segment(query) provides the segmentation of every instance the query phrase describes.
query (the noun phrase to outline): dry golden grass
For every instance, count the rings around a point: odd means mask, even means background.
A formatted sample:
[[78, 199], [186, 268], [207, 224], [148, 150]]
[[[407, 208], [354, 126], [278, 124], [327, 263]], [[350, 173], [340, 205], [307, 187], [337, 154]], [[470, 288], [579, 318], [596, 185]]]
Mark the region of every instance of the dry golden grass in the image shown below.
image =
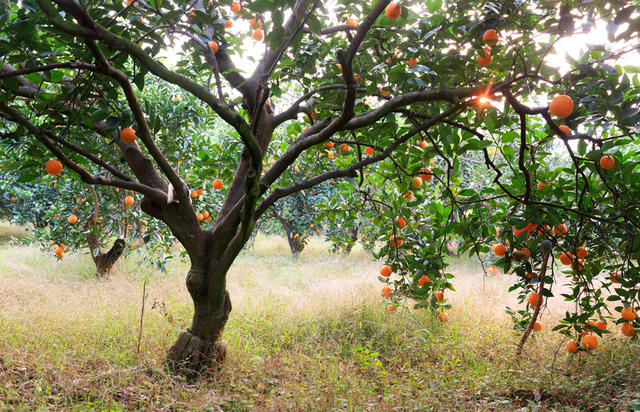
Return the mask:
[[[191, 308], [184, 280], [188, 265], [175, 258], [163, 274], [139, 266], [134, 252], [108, 280], [95, 280], [89, 256], [69, 253], [62, 262], [34, 247], [9, 245], [0, 248], [0, 403], [11, 409], [90, 409], [337, 410], [450, 410], [471, 409], [508, 410], [532, 404], [553, 408], [598, 409], [610, 405], [623, 409], [637, 402], [640, 348], [615, 334], [603, 341], [594, 352], [570, 358], [560, 345], [562, 339], [548, 327], [529, 341], [522, 361], [513, 357], [517, 336], [503, 307], [516, 305], [516, 295], [506, 292], [513, 278], [491, 276], [482, 289], [482, 277], [476, 263], [455, 259], [454, 266], [456, 293], [446, 292], [453, 305], [446, 325], [435, 321], [433, 313], [401, 311], [387, 314], [376, 275], [380, 266], [359, 248], [349, 256], [330, 255], [326, 244], [314, 239], [299, 258], [292, 258], [284, 239], [259, 236], [252, 248], [243, 253], [231, 270], [228, 284], [234, 307], [224, 335], [231, 355], [219, 376], [188, 384], [165, 374], [162, 365], [163, 354], [181, 329], [189, 325]], [[136, 352], [143, 282], [148, 279], [141, 351]], [[560, 315], [564, 304], [556, 297], [545, 315], [545, 324]]]

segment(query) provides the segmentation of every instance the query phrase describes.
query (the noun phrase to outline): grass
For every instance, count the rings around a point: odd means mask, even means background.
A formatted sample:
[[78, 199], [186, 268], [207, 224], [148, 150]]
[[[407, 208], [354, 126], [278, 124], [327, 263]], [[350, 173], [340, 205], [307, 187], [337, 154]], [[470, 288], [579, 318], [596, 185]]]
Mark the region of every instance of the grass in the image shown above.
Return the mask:
[[[512, 355], [518, 338], [503, 307], [516, 305], [514, 294], [508, 294], [509, 277], [489, 277], [484, 290], [478, 268], [472, 261], [454, 260], [456, 292], [446, 294], [453, 304], [447, 324], [436, 322], [432, 313], [387, 312], [379, 295], [378, 264], [359, 248], [349, 256], [329, 255], [324, 243], [314, 240], [298, 259], [290, 256], [284, 239], [258, 237], [254, 247], [241, 255], [229, 274], [229, 288], [234, 306], [224, 334], [230, 357], [219, 375], [188, 384], [163, 372], [162, 357], [181, 329], [189, 326], [191, 307], [184, 280], [188, 264], [175, 259], [164, 274], [138, 267], [135, 255], [121, 263], [116, 274], [107, 280], [96, 280], [89, 256], [69, 253], [62, 263], [32, 246], [6, 244], [0, 247], [0, 408], [31, 410], [144, 409], [241, 411], [246, 410], [505, 410], [536, 406], [559, 410], [624, 410], [640, 407], [640, 346], [614, 333], [589, 354], [568, 357], [558, 334], [549, 331], [551, 323], [566, 307], [555, 297], [552, 311], [545, 310], [543, 321], [548, 326], [527, 343], [525, 356], [519, 360]], [[137, 352], [143, 278], [148, 280], [141, 350]]]

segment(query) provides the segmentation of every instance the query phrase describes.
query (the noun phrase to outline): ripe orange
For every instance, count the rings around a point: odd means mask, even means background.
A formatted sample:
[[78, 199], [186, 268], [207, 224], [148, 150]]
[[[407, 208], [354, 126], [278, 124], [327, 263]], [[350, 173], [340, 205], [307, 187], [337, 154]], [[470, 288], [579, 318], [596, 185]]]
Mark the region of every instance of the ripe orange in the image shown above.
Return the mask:
[[562, 224], [558, 226], [554, 226], [553, 231], [554, 236], [560, 236], [566, 233], [567, 233], [568, 229], [566, 225], [567, 224]]
[[335, 143], [330, 141], [326, 143], [325, 142], [325, 146], [330, 149], [334, 147]]
[[392, 20], [396, 20], [401, 15], [402, 11], [401, 7], [396, 3], [391, 3], [385, 8], [385, 13], [388, 18]]
[[419, 176], [423, 181], [428, 182], [432, 180], [433, 176], [431, 169], [427, 168], [423, 168], [419, 171], [421, 172], [419, 175]]
[[58, 246], [54, 249], [54, 253], [57, 255], [62, 255], [63, 251], [63, 249], [59, 246]]
[[529, 259], [531, 255], [529, 249], [525, 248], [522, 249], [518, 249], [514, 250], [514, 253], [518, 253], [518, 255], [514, 257], [516, 257], [516, 259], [520, 261]]
[[120, 136], [121, 140], [125, 143], [131, 143], [135, 141], [137, 137], [136, 134], [135, 130], [131, 128], [126, 128], [121, 131]]
[[410, 67], [412, 67], [418, 63], [418, 60], [414, 58], [411, 59], [407, 61], [407, 65]]
[[597, 346], [598, 342], [597, 337], [592, 335], [587, 335], [582, 338], [581, 343], [582, 346], [587, 349], [590, 350], [594, 349]]
[[401, 246], [401, 245], [403, 242], [403, 240], [399, 238], [397, 238], [393, 235], [392, 234], [389, 241], [392, 246], [397, 247]]
[[196, 191], [194, 191], [191, 193], [191, 197], [194, 198], [198, 197], [198, 195]]
[[637, 315], [637, 313], [635, 309], [631, 307], [626, 307], [621, 310], [621, 316], [624, 320], [628, 321], [632, 321], [636, 319]]
[[609, 170], [613, 168], [615, 164], [615, 160], [612, 156], [608, 155], [602, 156], [599, 163], [601, 168], [605, 170]]
[[529, 232], [527, 228], [528, 227], [520, 228], [522, 229], [518, 229], [515, 227], [514, 226], [513, 233], [516, 238], [519, 238], [522, 233], [527, 232], [527, 236]]
[[197, 191], [195, 191], [198, 196], [202, 196], [203, 194], [203, 189], [201, 188], [197, 189], [195, 190]]
[[[529, 295], [528, 300], [529, 304], [534, 307], [537, 306], [539, 298], [540, 298], [539, 294], [536, 292], [534, 292]], [[544, 298], [542, 298], [540, 304], [542, 305], [544, 302]]]
[[578, 247], [577, 251], [576, 252], [576, 256], [580, 259], [585, 259], [588, 254], [588, 252], [586, 248], [582, 247]]
[[60, 161], [56, 159], [52, 159], [47, 162], [45, 168], [47, 173], [51, 175], [59, 175], [62, 171], [63, 167], [61, 162]]
[[357, 24], [356, 20], [352, 18], [348, 18], [345, 24], [349, 26], [356, 27], [357, 25]]
[[551, 102], [549, 106], [549, 110], [551, 114], [559, 118], [565, 118], [569, 116], [573, 112], [574, 106], [572, 99], [566, 95], [559, 95], [554, 98]]
[[215, 55], [219, 50], [219, 46], [217, 42], [212, 40], [208, 42], [208, 45]]
[[414, 188], [418, 188], [422, 186], [423, 182], [423, 180], [419, 177], [414, 177], [412, 180], [411, 184]]
[[135, 202], [133, 196], [127, 196], [126, 198], [125, 196], [124, 203], [128, 206], [132, 206]]
[[71, 224], [73, 224], [77, 222], [78, 218], [75, 214], [71, 214], [68, 218], [68, 222]]
[[231, 11], [236, 14], [242, 9], [241, 5], [237, 2], [232, 2], [231, 7]]
[[406, 200], [411, 201], [414, 197], [413, 192], [409, 190], [403, 196]]
[[392, 268], [388, 265], [384, 265], [380, 270], [380, 275], [384, 277], [388, 277], [390, 276], [392, 272]]
[[423, 148], [426, 148], [428, 145], [426, 141], [425, 140], [421, 140], [416, 144]]
[[339, 149], [339, 152], [346, 152], [350, 151], [350, 146], [347, 144], [342, 144]]
[[444, 313], [442, 312], [438, 314], [437, 319], [441, 322], [443, 323], [448, 321], [448, 316]]
[[507, 250], [506, 246], [504, 244], [500, 243], [495, 245], [494, 245], [493, 249], [495, 254], [498, 256], [502, 256], [506, 254]]
[[544, 186], [543, 182], [538, 182], [538, 185], [537, 183], [538, 190], [541, 190]]
[[256, 29], [261, 28], [262, 24], [262, 21], [256, 18], [254, 18], [249, 20], [251, 28]]
[[385, 89], [381, 87], [380, 90], [381, 93], [383, 97], [387, 97], [389, 94], [389, 92], [385, 90]]
[[561, 254], [560, 259], [561, 263], [565, 265], [571, 265], [574, 257], [571, 253], [569, 253], [565, 252]]
[[391, 288], [387, 286], [384, 286], [381, 291], [381, 296], [383, 297], [387, 297], [391, 296], [392, 292]]
[[431, 281], [429, 277], [425, 275], [423, 275], [418, 281], [419, 286], [424, 286], [424, 284]]
[[398, 224], [400, 227], [404, 227], [406, 224], [406, 220], [402, 217], [398, 217], [396, 220]]
[[626, 336], [630, 337], [634, 335], [635, 332], [634, 327], [632, 323], [626, 322], [621, 325], [621, 333]]
[[477, 60], [480, 66], [484, 67], [488, 66], [491, 62], [492, 61], [492, 57], [490, 53], [490, 49], [486, 48], [482, 51], [484, 51], [484, 58], [482, 55], [478, 55]]
[[252, 38], [257, 41], [262, 41], [264, 37], [264, 33], [263, 33], [262, 29], [256, 29], [253, 33]]
[[495, 29], [489, 29], [484, 32], [483, 37], [483, 41], [489, 46], [495, 46], [497, 43], [499, 37]]
[[219, 179], [215, 179], [213, 183], [213, 188], [217, 190], [220, 190], [223, 186], [223, 182]]
[[597, 321], [595, 325], [598, 329], [605, 330], [607, 329], [607, 324], [600, 320], [598, 321]]
[[537, 332], [542, 330], [542, 324], [539, 322], [535, 322], [533, 326], [533, 330]]
[[387, 307], [387, 311], [390, 312], [395, 312], [397, 308], [395, 305], [388, 305]]
[[372, 155], [376, 152], [375, 151], [374, 149], [370, 147], [366, 147], [365, 150], [365, 152], [366, 154], [371, 156]]
[[434, 298], [436, 302], [442, 302], [444, 298], [443, 296], [443, 292], [439, 291], [435, 291], [437, 292], [434, 292]]
[[567, 348], [570, 353], [574, 353], [578, 351], [578, 346], [576, 342], [575, 341], [571, 341], [567, 343]]
[[[564, 125], [560, 125], [559, 128], [561, 130], [568, 136], [572, 134], [572, 132], [570, 128], [568, 126]], [[562, 138], [562, 136], [561, 135], [557, 135], [558, 138]]]
[[224, 27], [227, 28], [231, 28], [233, 26], [233, 22], [230, 20], [226, 20], [224, 23]]

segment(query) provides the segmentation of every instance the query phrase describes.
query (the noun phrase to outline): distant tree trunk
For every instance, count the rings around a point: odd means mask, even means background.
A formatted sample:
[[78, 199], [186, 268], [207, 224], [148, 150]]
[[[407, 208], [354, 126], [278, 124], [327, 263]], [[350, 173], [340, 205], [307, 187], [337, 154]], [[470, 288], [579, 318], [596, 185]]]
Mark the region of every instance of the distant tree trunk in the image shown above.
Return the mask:
[[103, 252], [98, 236], [95, 232], [91, 231], [86, 235], [87, 241], [92, 258], [95, 264], [98, 277], [101, 277], [110, 275], [115, 265], [119, 261], [123, 254], [125, 246], [125, 241], [122, 239], [117, 239], [106, 253]]
[[354, 245], [357, 240], [358, 237], [359, 225], [356, 225], [353, 229], [350, 238], [352, 242], [347, 244], [344, 253], [346, 255], [350, 254]]
[[274, 211], [273, 214], [281, 223], [285, 231], [292, 255], [298, 255], [304, 248], [304, 243], [300, 237], [295, 237], [294, 230], [293, 226], [290, 221], [283, 217], [281, 215]]

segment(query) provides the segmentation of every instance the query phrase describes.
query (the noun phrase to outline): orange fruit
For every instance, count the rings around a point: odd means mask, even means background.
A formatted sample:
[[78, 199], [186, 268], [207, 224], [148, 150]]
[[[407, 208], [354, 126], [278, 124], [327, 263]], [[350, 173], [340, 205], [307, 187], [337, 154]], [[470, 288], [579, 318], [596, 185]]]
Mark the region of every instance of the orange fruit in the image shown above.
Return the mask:
[[387, 307], [387, 311], [390, 312], [395, 312], [397, 308], [395, 305], [388, 305]]
[[262, 24], [262, 21], [256, 18], [254, 18], [249, 20], [251, 28], [256, 29], [261, 28]]
[[71, 224], [72, 224], [76, 223], [78, 219], [76, 215], [75, 214], [71, 214], [68, 218], [68, 222]]
[[390, 276], [392, 272], [392, 268], [388, 265], [384, 265], [380, 270], [380, 275], [384, 277], [388, 277]]
[[484, 67], [488, 66], [491, 62], [492, 61], [492, 57], [488, 48], [486, 48], [482, 51], [484, 51], [484, 58], [482, 55], [478, 55], [477, 60], [480, 66]]
[[575, 341], [571, 341], [567, 343], [567, 348], [570, 353], [574, 353], [578, 351], [578, 346], [576, 342]]
[[57, 255], [62, 255], [63, 251], [63, 249], [59, 246], [58, 246], [54, 249], [54, 253]]
[[611, 282], [612, 283], [619, 284], [620, 282], [619, 278], [620, 274], [616, 272], [616, 273], [610, 275], [609, 279]]
[[253, 33], [252, 38], [257, 41], [262, 41], [264, 37], [264, 33], [263, 33], [262, 29], [256, 29]]
[[533, 326], [533, 330], [537, 332], [542, 330], [542, 324], [539, 322], [535, 322]]
[[566, 225], [567, 224], [562, 224], [558, 226], [554, 226], [553, 231], [554, 236], [560, 236], [566, 233], [567, 233], [568, 229]]
[[421, 172], [419, 175], [419, 176], [423, 181], [428, 182], [432, 180], [433, 176], [431, 169], [427, 168], [423, 168], [419, 171]]
[[549, 110], [551, 114], [559, 118], [565, 118], [569, 116], [573, 112], [574, 106], [572, 99], [566, 95], [559, 95], [554, 98], [551, 102], [549, 106]]
[[330, 149], [334, 147], [335, 143], [334, 145], [334, 142], [328, 141], [330, 142], [325, 143], [325, 146]]
[[443, 296], [443, 292], [439, 291], [435, 291], [437, 292], [434, 292], [434, 298], [436, 302], [442, 302], [444, 298]]
[[529, 232], [527, 228], [528, 227], [520, 228], [522, 229], [518, 229], [515, 227], [514, 226], [513, 233], [516, 238], [519, 238], [520, 236], [523, 232], [527, 232], [527, 236]]
[[574, 256], [570, 253], [565, 252], [561, 254], [560, 259], [561, 263], [565, 265], [572, 265], [572, 263]]
[[423, 148], [426, 148], [428, 145], [426, 141], [425, 140], [421, 140], [416, 144]]
[[[562, 131], [568, 136], [572, 134], [572, 132], [570, 128], [568, 126], [564, 125], [560, 125], [559, 128]], [[562, 138], [562, 136], [561, 135], [557, 135], [558, 138]]]
[[635, 332], [634, 327], [632, 323], [626, 322], [621, 325], [621, 332], [624, 336], [628, 336], [629, 337], [633, 336]]
[[[528, 300], [529, 304], [534, 307], [537, 306], [540, 295], [536, 292], [534, 292], [529, 295]], [[540, 304], [542, 305], [544, 302], [544, 298], [542, 298]]]
[[231, 11], [236, 14], [242, 9], [242, 6], [237, 2], [232, 2], [231, 7]]
[[385, 13], [388, 18], [392, 20], [396, 20], [401, 15], [402, 11], [401, 7], [396, 3], [391, 3], [385, 8]]
[[345, 24], [349, 26], [356, 27], [357, 25], [357, 24], [356, 20], [352, 18], [348, 18]]
[[448, 316], [444, 313], [439, 313], [437, 317], [438, 320], [443, 323], [448, 321]]
[[430, 278], [428, 276], [424, 275], [418, 280], [418, 282], [419, 286], [423, 287], [425, 283], [430, 282]]
[[366, 147], [365, 149], [365, 153], [368, 155], [372, 155], [376, 152], [375, 151], [374, 149], [370, 147]]
[[530, 258], [531, 254], [529, 250], [530, 249], [524, 248], [522, 249], [518, 249], [514, 250], [514, 253], [518, 253], [520, 255], [516, 256], [515, 256], [517, 260], [522, 261], [522, 260], [526, 260]]
[[387, 97], [389, 94], [389, 92], [385, 90], [385, 89], [381, 87], [380, 90], [381, 93], [383, 97]]
[[388, 286], [384, 286], [381, 291], [381, 296], [383, 297], [387, 297], [391, 296], [392, 292], [391, 288]]
[[612, 156], [608, 155], [604, 155], [606, 156], [602, 156], [599, 162], [601, 168], [605, 170], [609, 170], [613, 168], [615, 164], [615, 160]]
[[350, 146], [346, 144], [342, 144], [339, 149], [339, 152], [343, 152], [347, 151], [346, 152], [350, 151]]
[[217, 190], [220, 190], [223, 186], [223, 182], [219, 179], [215, 179], [213, 183], [213, 188]]
[[406, 220], [402, 217], [398, 217], [396, 220], [398, 224], [400, 227], [404, 227], [406, 224]]
[[494, 245], [493, 249], [495, 254], [498, 256], [502, 256], [506, 254], [507, 250], [506, 246], [504, 244], [500, 243], [495, 245]]
[[418, 63], [418, 60], [414, 58], [411, 59], [407, 61], [407, 65], [410, 67], [412, 67]]
[[219, 50], [219, 46], [217, 42], [212, 40], [208, 42], [208, 45], [215, 55]]
[[576, 256], [580, 259], [585, 259], [588, 254], [588, 252], [586, 248], [582, 247], [578, 247], [577, 251], [576, 252]]
[[403, 242], [403, 240], [392, 235], [389, 241], [392, 246], [397, 247], [401, 246], [401, 245]]
[[590, 350], [594, 349], [597, 345], [598, 343], [597, 337], [592, 335], [587, 335], [582, 338], [581, 342], [581, 346], [582, 346], [587, 349]]
[[224, 23], [224, 27], [227, 28], [231, 28], [233, 24], [234, 23], [230, 20], [226, 20]]
[[483, 37], [483, 41], [489, 46], [495, 46], [497, 43], [499, 37], [495, 29], [489, 29], [484, 32]]
[[411, 201], [414, 197], [413, 192], [409, 190], [403, 196], [406, 200]]
[[418, 188], [422, 186], [423, 182], [423, 180], [419, 177], [414, 177], [412, 180], [411, 184], [414, 188]]
[[598, 320], [595, 325], [598, 329], [605, 330], [607, 329], [607, 324], [602, 321]]
[[635, 309], [631, 307], [626, 307], [621, 310], [621, 316], [624, 320], [628, 321], [632, 321], [636, 319], [637, 315], [637, 313]]
[[198, 195], [196, 191], [194, 191], [191, 193], [191, 197], [194, 198], [198, 197]]
[[131, 143], [135, 141], [137, 137], [136, 134], [135, 130], [131, 128], [126, 128], [121, 131], [120, 136], [121, 140], [125, 143]]
[[126, 198], [125, 196], [124, 203], [128, 206], [132, 206], [135, 202], [133, 196], [127, 196]]
[[45, 168], [47, 173], [51, 175], [59, 175], [62, 171], [63, 167], [61, 162], [60, 161], [56, 159], [52, 159], [47, 162]]
[[198, 213], [196, 216], [197, 220], [199, 221], [204, 219], [204, 217], [202, 213]]
[[203, 190], [204, 189], [200, 188], [195, 191], [198, 196], [202, 196], [203, 194]]
[[538, 185], [537, 183], [538, 190], [541, 190], [544, 186], [543, 182], [538, 182]]

